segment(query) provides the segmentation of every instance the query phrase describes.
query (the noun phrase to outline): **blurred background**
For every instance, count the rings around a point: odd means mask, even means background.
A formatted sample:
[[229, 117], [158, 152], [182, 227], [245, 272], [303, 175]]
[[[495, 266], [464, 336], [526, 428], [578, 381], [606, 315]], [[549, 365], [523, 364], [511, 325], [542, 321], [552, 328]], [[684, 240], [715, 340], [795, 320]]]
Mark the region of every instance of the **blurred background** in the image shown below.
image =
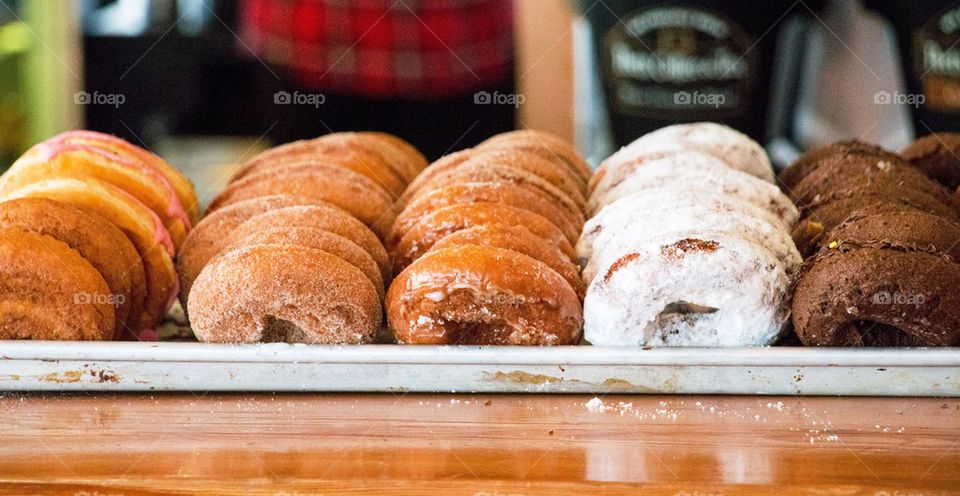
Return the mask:
[[777, 163], [786, 163], [804, 148], [853, 136], [897, 150], [918, 134], [955, 127], [960, 103], [960, 55], [957, 51], [960, 1], [834, 1], [447, 0], [0, 0], [0, 163], [4, 168], [30, 145], [66, 129], [85, 128], [112, 133], [158, 152], [190, 175], [205, 198], [221, 187], [234, 164], [273, 144], [347, 130], [384, 130], [411, 141], [432, 159], [518, 126], [550, 131], [573, 141], [594, 165], [615, 149], [650, 129], [681, 121], [717, 120], [741, 129], [766, 144]]

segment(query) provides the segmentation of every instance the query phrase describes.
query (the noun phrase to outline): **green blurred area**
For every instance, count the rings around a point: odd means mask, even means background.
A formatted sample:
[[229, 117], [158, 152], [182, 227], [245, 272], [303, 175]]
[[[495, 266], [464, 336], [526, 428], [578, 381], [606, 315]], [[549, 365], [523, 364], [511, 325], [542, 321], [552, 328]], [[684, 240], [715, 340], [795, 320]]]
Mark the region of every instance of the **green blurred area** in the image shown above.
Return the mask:
[[0, 165], [4, 168], [16, 158], [26, 145], [28, 137], [28, 119], [27, 110], [25, 58], [32, 44], [28, 26], [23, 21], [13, 20], [0, 26]]

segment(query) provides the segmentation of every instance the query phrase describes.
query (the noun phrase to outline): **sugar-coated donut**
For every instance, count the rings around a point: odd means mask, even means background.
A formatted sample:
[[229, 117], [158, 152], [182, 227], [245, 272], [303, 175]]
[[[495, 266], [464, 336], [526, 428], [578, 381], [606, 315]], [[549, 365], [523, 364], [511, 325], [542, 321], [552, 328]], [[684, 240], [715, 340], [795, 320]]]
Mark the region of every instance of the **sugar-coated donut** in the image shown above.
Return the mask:
[[929, 177], [951, 189], [956, 189], [960, 184], [960, 143], [960, 133], [934, 133], [917, 139], [901, 152], [905, 160], [911, 165], [921, 170]]
[[480, 245], [508, 249], [524, 254], [544, 263], [553, 269], [564, 278], [582, 301], [586, 288], [577, 268], [562, 252], [551, 246], [522, 226], [487, 225], [481, 225], [455, 232], [440, 239], [429, 249], [432, 251], [456, 246], [469, 245]]
[[298, 227], [276, 227], [255, 232], [232, 242], [222, 252], [228, 252], [241, 247], [270, 244], [277, 245], [289, 245], [322, 250], [338, 257], [349, 263], [361, 271], [376, 289], [378, 296], [382, 300], [385, 294], [384, 280], [379, 268], [370, 254], [365, 251], [358, 245], [344, 237], [321, 229]]
[[314, 140], [320, 143], [332, 143], [357, 149], [363, 149], [378, 154], [408, 183], [426, 166], [426, 160], [419, 153], [415, 154], [409, 152], [413, 147], [396, 137], [389, 138], [383, 133], [361, 132], [341, 132], [324, 135]]
[[93, 211], [121, 229], [134, 245], [143, 263], [147, 292], [144, 302], [144, 309], [134, 331], [153, 329], [162, 321], [176, 297], [178, 290], [178, 280], [171, 256], [174, 250], [169, 235], [159, 218], [148, 208], [131, 195], [112, 185], [92, 178], [55, 178], [35, 182], [10, 193], [3, 199], [8, 200], [19, 198], [47, 198]]
[[573, 261], [575, 255], [572, 247], [561, 231], [546, 218], [526, 210], [495, 203], [470, 203], [454, 205], [437, 210], [424, 217], [392, 248], [391, 255], [395, 275], [430, 249], [433, 244], [444, 236], [463, 229], [481, 225], [492, 225], [523, 226], [549, 244], [558, 248]]
[[399, 343], [415, 344], [545, 345], [577, 344], [581, 335], [582, 315], [579, 299], [568, 283], [553, 269], [541, 262], [516, 251], [488, 246], [466, 245], [432, 251], [417, 260], [400, 274], [387, 292], [387, 314], [389, 325]]
[[0, 228], [17, 228], [49, 236], [62, 242], [75, 250], [97, 270], [104, 279], [109, 289], [109, 295], [101, 295], [115, 303], [115, 338], [123, 337], [125, 328], [136, 326], [142, 312], [146, 293], [145, 275], [142, 262], [134, 246], [121, 230], [94, 212], [44, 198], [23, 198], [0, 203]]
[[529, 150], [540, 148], [545, 148], [558, 157], [575, 173], [580, 176], [585, 186], [592, 175], [591, 168], [570, 143], [559, 137], [543, 131], [524, 129], [498, 134], [482, 142], [477, 148], [481, 149], [492, 148], [509, 148]]
[[[290, 165], [301, 165], [315, 163], [324, 166], [334, 166], [350, 170], [362, 175], [384, 189], [393, 197], [399, 197], [405, 191], [406, 185], [405, 180], [394, 172], [378, 155], [362, 150], [350, 150], [340, 155], [330, 155], [313, 152], [291, 153], [291, 154], [248, 162], [230, 181], [234, 182], [250, 175]], [[322, 167], [318, 172], [323, 173]]]
[[489, 203], [500, 203], [530, 211], [545, 217], [563, 231], [570, 243], [576, 243], [583, 222], [572, 218], [547, 195], [540, 190], [521, 184], [494, 182], [468, 182], [445, 186], [427, 191], [413, 199], [397, 216], [387, 240], [387, 245], [392, 247], [420, 220], [431, 212], [453, 204], [484, 202]]
[[115, 315], [110, 288], [97, 270], [77, 252], [64, 243], [49, 236], [12, 227], [0, 228], [0, 339], [65, 340], [110, 340], [115, 334]]
[[276, 342], [322, 344], [356, 344], [371, 343], [382, 323], [380, 301], [373, 286], [360, 270], [337, 256], [316, 249], [287, 245], [258, 245], [237, 249], [223, 254], [205, 267], [195, 282], [188, 301], [193, 329], [198, 339], [205, 342], [232, 343]]

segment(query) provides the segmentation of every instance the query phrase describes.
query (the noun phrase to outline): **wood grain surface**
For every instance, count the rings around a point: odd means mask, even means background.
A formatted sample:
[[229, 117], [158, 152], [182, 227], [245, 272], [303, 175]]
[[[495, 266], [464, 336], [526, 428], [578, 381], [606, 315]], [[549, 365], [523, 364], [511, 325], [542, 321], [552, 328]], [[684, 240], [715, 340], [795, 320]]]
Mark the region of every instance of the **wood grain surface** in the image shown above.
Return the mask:
[[892, 496], [952, 494], [960, 490], [960, 399], [622, 396], [430, 395], [330, 395], [212, 394], [144, 395], [4, 395], [0, 400], [0, 494], [71, 494], [77, 496], [169, 494], [250, 494], [284, 496], [313, 496], [339, 494], [429, 494], [485, 496], [615, 494], [661, 494], [684, 496], [767, 493]]

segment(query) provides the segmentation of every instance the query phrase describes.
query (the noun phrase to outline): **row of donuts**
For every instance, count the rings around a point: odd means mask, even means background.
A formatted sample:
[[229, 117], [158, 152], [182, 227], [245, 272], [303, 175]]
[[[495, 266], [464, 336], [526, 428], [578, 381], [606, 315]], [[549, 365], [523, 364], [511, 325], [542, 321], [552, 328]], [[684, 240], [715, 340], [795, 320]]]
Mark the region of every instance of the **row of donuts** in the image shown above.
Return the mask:
[[792, 306], [794, 329], [802, 344], [820, 346], [960, 346], [960, 200], [950, 189], [960, 184], [960, 134], [934, 134], [916, 140], [899, 155], [858, 141], [838, 142], [806, 153], [780, 174], [780, 182], [799, 207], [803, 218], [793, 233], [799, 248], [808, 258], [796, 283]]
[[547, 133], [525, 130], [498, 135], [473, 148], [446, 156], [431, 165], [409, 187], [399, 203], [401, 209], [386, 241], [397, 276], [387, 294], [386, 307], [389, 326], [397, 342], [419, 344], [558, 345], [578, 343], [581, 338], [583, 285], [579, 278], [573, 249], [583, 225], [590, 168], [569, 144]]
[[178, 284], [173, 259], [199, 216], [199, 204], [190, 181], [156, 155], [113, 136], [89, 131], [68, 131], [31, 147], [0, 178], [0, 339], [64, 339], [68, 340], [151, 339], [177, 296]]
[[426, 165], [426, 159], [408, 143], [388, 134], [367, 132], [328, 134], [320, 138], [289, 143], [258, 154], [244, 164], [221, 193], [209, 205], [205, 216], [186, 240], [177, 263], [183, 288], [181, 297], [196, 337], [203, 342], [228, 342], [371, 343], [382, 326], [384, 293], [393, 272], [383, 242], [394, 220], [393, 204]]
[[586, 224], [577, 247], [587, 291], [584, 305], [585, 339], [595, 345], [646, 346], [761, 346], [776, 343], [787, 326], [790, 279], [803, 262], [789, 234], [799, 215], [791, 200], [773, 183], [773, 169], [762, 147], [745, 135], [716, 123], [692, 123], [666, 127], [642, 136], [604, 161], [591, 181], [589, 206], [593, 216]]

